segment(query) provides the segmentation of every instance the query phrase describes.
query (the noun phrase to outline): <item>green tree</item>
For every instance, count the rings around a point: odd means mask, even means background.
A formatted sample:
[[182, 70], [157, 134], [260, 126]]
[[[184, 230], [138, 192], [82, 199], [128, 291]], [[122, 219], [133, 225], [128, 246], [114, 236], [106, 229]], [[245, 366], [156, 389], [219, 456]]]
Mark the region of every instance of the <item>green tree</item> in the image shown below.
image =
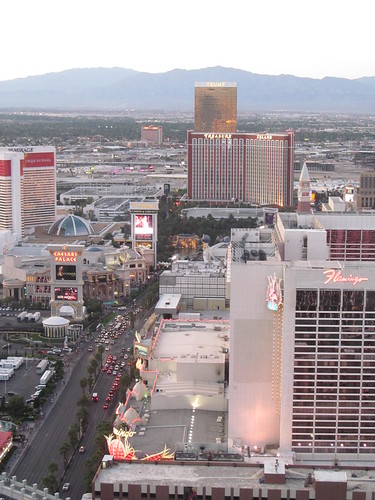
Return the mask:
[[61, 444], [59, 451], [63, 456], [64, 466], [64, 472], [67, 468], [68, 454], [71, 448], [71, 445], [66, 441]]
[[44, 477], [43, 480], [43, 484], [47, 487], [51, 494], [54, 494], [58, 489], [58, 481], [56, 475], [58, 471], [58, 466], [56, 462], [52, 461], [48, 466], [48, 472], [49, 472], [48, 476]]
[[85, 394], [83, 394], [79, 399], [77, 403], [77, 406], [87, 408], [90, 406], [90, 401], [89, 397]]
[[80, 386], [82, 389], [84, 395], [85, 393], [85, 388], [86, 388], [88, 383], [86, 378], [81, 378], [79, 384], [80, 382]]
[[68, 438], [72, 448], [75, 449], [79, 441], [78, 435], [79, 431], [79, 428], [77, 424], [73, 424], [73, 425], [69, 427], [68, 432]]
[[104, 349], [103, 345], [99, 344], [98, 349], [97, 347], [97, 352], [95, 356], [95, 357], [100, 363], [100, 367], [102, 370], [103, 362], [103, 354], [105, 350]]
[[87, 409], [87, 408], [80, 406], [82, 407], [79, 407], [76, 413], [76, 417], [79, 422], [79, 426], [82, 432], [86, 429], [89, 419], [89, 413]]
[[51, 494], [54, 494], [58, 489], [58, 483], [57, 478], [53, 475], [49, 474], [49, 475], [43, 478], [42, 481], [44, 486], [48, 489]]
[[27, 409], [24, 400], [22, 396], [16, 394], [16, 395], [10, 397], [6, 405], [6, 408], [10, 416], [11, 416], [13, 420], [17, 421], [22, 418], [23, 414]]
[[90, 365], [94, 370], [94, 376], [96, 379], [97, 374], [98, 362], [95, 358], [92, 358], [90, 364]]

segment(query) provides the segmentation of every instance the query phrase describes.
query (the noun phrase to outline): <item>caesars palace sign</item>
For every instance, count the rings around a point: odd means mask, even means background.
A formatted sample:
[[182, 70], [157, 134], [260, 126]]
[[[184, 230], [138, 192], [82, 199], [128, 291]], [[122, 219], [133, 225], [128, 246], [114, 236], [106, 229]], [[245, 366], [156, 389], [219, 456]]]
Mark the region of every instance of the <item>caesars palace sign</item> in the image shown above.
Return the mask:
[[78, 252], [74, 251], [54, 251], [53, 253], [55, 262], [72, 263], [73, 263], [77, 262]]

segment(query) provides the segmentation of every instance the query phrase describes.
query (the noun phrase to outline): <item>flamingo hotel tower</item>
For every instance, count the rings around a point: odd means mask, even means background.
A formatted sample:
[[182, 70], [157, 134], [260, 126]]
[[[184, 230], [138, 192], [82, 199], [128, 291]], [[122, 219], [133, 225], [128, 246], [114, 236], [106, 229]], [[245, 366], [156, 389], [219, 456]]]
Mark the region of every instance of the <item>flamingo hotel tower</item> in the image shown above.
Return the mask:
[[56, 218], [56, 178], [55, 147], [35, 146], [37, 147], [0, 147], [0, 230], [9, 230], [19, 238], [36, 226], [53, 223]]

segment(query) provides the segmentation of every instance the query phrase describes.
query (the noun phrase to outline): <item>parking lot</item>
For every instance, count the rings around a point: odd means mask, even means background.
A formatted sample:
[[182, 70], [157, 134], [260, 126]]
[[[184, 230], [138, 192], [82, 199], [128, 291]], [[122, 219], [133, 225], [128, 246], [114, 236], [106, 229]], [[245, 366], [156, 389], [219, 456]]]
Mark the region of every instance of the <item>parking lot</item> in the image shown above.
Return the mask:
[[31, 397], [29, 396], [35, 392], [35, 388], [39, 383], [40, 379], [40, 375], [37, 374], [36, 368], [40, 360], [38, 359], [25, 358], [24, 362], [18, 369], [14, 370], [14, 375], [7, 381], [0, 381], [0, 394], [6, 395], [7, 400], [12, 394], [17, 394], [23, 397], [25, 401]]

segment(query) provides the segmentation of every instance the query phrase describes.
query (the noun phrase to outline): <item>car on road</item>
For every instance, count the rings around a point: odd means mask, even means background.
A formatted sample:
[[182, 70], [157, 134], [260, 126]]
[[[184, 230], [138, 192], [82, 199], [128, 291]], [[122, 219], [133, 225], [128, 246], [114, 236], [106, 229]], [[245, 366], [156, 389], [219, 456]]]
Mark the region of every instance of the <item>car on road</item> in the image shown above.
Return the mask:
[[84, 453], [85, 451], [85, 447], [84, 446], [80, 446], [79, 451], [79, 453]]
[[66, 482], [68, 483], [64, 483], [62, 487], [62, 491], [68, 491], [70, 488], [70, 483]]
[[106, 403], [104, 404], [103, 405], [103, 409], [106, 409], [104, 410], [108, 409], [108, 404]]

